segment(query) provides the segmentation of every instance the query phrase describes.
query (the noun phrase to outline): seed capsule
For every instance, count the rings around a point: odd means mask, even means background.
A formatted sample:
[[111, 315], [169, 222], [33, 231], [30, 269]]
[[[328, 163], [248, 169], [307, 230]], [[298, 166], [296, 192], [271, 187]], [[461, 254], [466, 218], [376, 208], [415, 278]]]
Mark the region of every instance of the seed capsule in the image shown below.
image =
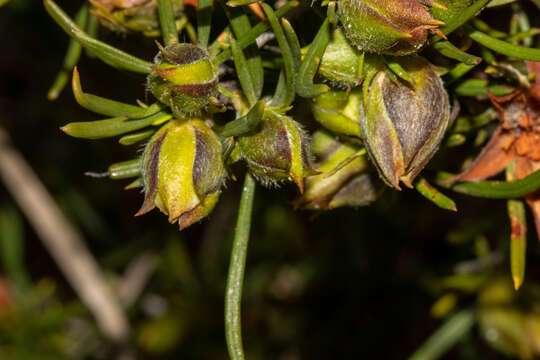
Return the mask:
[[[115, 32], [121, 33], [134, 32], [142, 32], [146, 34], [155, 36], [159, 35], [159, 17], [158, 13], [157, 0], [88, 0], [96, 8], [90, 11], [98, 18], [100, 24]], [[183, 8], [183, 4], [182, 0], [172, 0], [172, 5], [174, 14], [177, 18], [182, 14]]]
[[176, 43], [163, 48], [159, 44], [160, 50], [154, 61], [156, 65], [148, 78], [148, 85], [153, 95], [163, 103], [169, 106], [177, 117], [185, 118], [199, 115], [213, 106], [213, 97], [217, 92], [218, 77], [216, 69], [210, 60], [207, 51], [195, 45], [186, 43]]
[[432, 17], [427, 8], [416, 0], [339, 0], [338, 5], [340, 18], [347, 37], [359, 50], [380, 54], [387, 54], [401, 56], [417, 52], [427, 39], [428, 30], [435, 29], [444, 23]]
[[352, 136], [361, 137], [360, 120], [360, 115], [359, 110], [362, 99], [362, 91], [358, 88], [351, 91], [332, 90], [322, 94], [312, 100], [311, 107], [314, 118], [323, 126], [327, 129], [337, 133]]
[[145, 214], [157, 206], [164, 214], [168, 215], [170, 224], [177, 221], [181, 230], [207, 216], [213, 209], [220, 195], [220, 189], [224, 181], [226, 174], [223, 163], [221, 142], [215, 133], [201, 120], [193, 119], [187, 121], [173, 120], [156, 132], [146, 146], [142, 159], [142, 174], [145, 192], [145, 199], [143, 205], [136, 215]]
[[439, 77], [433, 70], [427, 61], [419, 57], [408, 57], [402, 59], [400, 63], [414, 81], [413, 85], [407, 84], [400, 80], [393, 81], [385, 71], [379, 72], [373, 80], [367, 93], [365, 104], [360, 107], [361, 113], [360, 122], [364, 143], [373, 162], [377, 167], [382, 178], [388, 185], [398, 189], [400, 179], [407, 187], [412, 187], [412, 182], [416, 176], [435, 153], [442, 139], [449, 120], [450, 112], [448, 96]]
[[246, 162], [253, 175], [265, 185], [271, 185], [284, 180], [293, 180], [303, 193], [305, 173], [310, 171], [310, 153], [306, 136], [299, 124], [289, 117], [268, 110], [261, 122], [261, 127], [258, 132], [238, 138], [238, 150], [241, 156]]
[[312, 142], [314, 153], [318, 160], [314, 167], [321, 173], [316, 175], [308, 176], [305, 181], [306, 190], [304, 194], [294, 202], [296, 207], [315, 210], [326, 210], [344, 206], [350, 206], [355, 207], [369, 205], [380, 195], [382, 183], [376, 179], [365, 156], [357, 156], [360, 149], [353, 145], [341, 143], [334, 138], [331, 134], [325, 131], [318, 131], [314, 134]]

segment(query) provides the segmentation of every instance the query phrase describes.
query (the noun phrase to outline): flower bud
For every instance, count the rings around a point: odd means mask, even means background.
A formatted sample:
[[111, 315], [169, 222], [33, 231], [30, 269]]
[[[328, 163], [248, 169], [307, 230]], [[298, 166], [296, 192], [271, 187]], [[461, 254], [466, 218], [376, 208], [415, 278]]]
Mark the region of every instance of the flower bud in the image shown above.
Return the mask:
[[363, 156], [357, 156], [360, 149], [352, 145], [340, 143], [329, 133], [325, 131], [317, 131], [314, 135], [312, 140], [313, 150], [319, 161], [315, 165], [320, 174], [308, 176], [305, 181], [306, 190], [304, 194], [294, 202], [296, 207], [315, 210], [326, 210], [344, 206], [350, 206], [355, 207], [368, 205], [376, 199], [380, 193], [381, 184], [371, 172], [367, 159]]
[[393, 81], [385, 71], [379, 72], [373, 80], [367, 93], [364, 105], [361, 108], [360, 122], [364, 143], [373, 162], [377, 167], [382, 178], [387, 184], [395, 188], [400, 189], [398, 184], [400, 180], [408, 187], [412, 187], [412, 182], [416, 176], [435, 153], [442, 139], [450, 117], [450, 110], [448, 96], [439, 77], [424, 58], [417, 57], [406, 57], [399, 62], [415, 83], [411, 85], [399, 80]]
[[187, 120], [172, 120], [155, 133], [146, 146], [142, 159], [142, 174], [145, 192], [145, 199], [143, 205], [136, 215], [145, 214], [157, 206], [164, 214], [168, 215], [170, 224], [178, 221], [181, 230], [207, 216], [213, 209], [220, 195], [220, 190], [226, 175], [223, 163], [221, 142], [215, 133], [203, 122], [197, 119]]
[[417, 52], [427, 39], [428, 30], [435, 29], [444, 23], [433, 18], [428, 10], [416, 0], [339, 0], [338, 5], [340, 17], [347, 37], [359, 50], [369, 52], [401, 56]]
[[284, 180], [291, 180], [296, 183], [301, 192], [303, 192], [305, 171], [309, 172], [311, 168], [307, 137], [299, 124], [289, 117], [272, 111], [266, 111], [261, 122], [261, 127], [258, 132], [238, 138], [238, 150], [241, 156], [246, 162], [253, 175], [265, 185], [271, 185]]
[[[126, 33], [131, 31], [135, 32], [152, 33], [152, 35], [159, 35], [159, 17], [158, 13], [157, 0], [88, 0], [96, 9], [90, 11], [98, 18], [100, 24], [115, 32]], [[172, 0], [173, 11], [176, 17], [182, 15], [183, 5], [182, 0]]]
[[332, 90], [322, 94], [313, 99], [311, 104], [311, 108], [314, 118], [323, 126], [327, 129], [337, 133], [352, 136], [361, 137], [360, 122], [359, 124], [360, 116], [359, 110], [362, 99], [362, 91], [358, 88], [351, 91]]
[[360, 81], [362, 71], [360, 57], [362, 53], [350, 44], [340, 27], [334, 31], [331, 41], [328, 44], [322, 57], [318, 70], [318, 75], [322, 77], [329, 82], [333, 86], [350, 88], [356, 86]]
[[154, 61], [156, 65], [148, 78], [148, 85], [150, 90], [157, 99], [170, 107], [176, 116], [182, 118], [197, 116], [213, 105], [213, 97], [217, 92], [218, 77], [216, 68], [212, 63], [206, 50], [190, 43], [175, 43], [164, 48], [159, 45], [160, 51]]

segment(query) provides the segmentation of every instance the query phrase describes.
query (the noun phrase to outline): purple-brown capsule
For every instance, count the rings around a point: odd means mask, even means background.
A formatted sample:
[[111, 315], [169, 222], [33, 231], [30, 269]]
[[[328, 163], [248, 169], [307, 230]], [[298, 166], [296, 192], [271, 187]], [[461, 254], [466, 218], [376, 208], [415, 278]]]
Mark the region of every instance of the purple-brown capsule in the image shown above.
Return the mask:
[[382, 179], [390, 186], [400, 190], [399, 181], [412, 188], [412, 181], [436, 152], [443, 137], [450, 117], [450, 109], [448, 96], [439, 77], [424, 58], [416, 57], [407, 57], [400, 60], [400, 64], [407, 72], [414, 82], [412, 85], [399, 80], [392, 79], [386, 71], [379, 72], [374, 78], [366, 95], [365, 101], [361, 108], [360, 125], [365, 146]]
[[256, 133], [238, 137], [237, 147], [240, 157], [244, 159], [253, 175], [265, 185], [269, 185], [286, 180], [291, 180], [295, 182], [302, 193], [304, 188], [304, 176], [311, 171], [309, 146], [307, 137], [299, 124], [289, 117], [272, 111], [267, 111], [262, 119], [260, 130]]
[[318, 161], [315, 166], [319, 174], [308, 176], [305, 180], [305, 193], [295, 201], [294, 205], [299, 208], [315, 210], [326, 210], [346, 206], [355, 207], [367, 205], [375, 201], [384, 186], [375, 176], [365, 156], [359, 154], [360, 149], [356, 146], [339, 142], [329, 133], [325, 131], [318, 131], [313, 135], [312, 144], [312, 149]]

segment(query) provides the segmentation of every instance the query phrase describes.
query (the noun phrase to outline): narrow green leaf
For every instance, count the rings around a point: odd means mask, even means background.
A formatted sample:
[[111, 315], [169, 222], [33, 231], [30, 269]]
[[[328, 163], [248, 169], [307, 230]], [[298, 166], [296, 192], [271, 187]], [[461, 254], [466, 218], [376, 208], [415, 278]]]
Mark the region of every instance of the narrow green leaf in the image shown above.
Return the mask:
[[44, 0], [44, 4], [47, 11], [51, 16], [62, 28], [68, 35], [80, 42], [82, 46], [93, 52], [96, 56], [109, 65], [115, 67], [126, 70], [144, 74], [150, 73], [152, 64], [128, 54], [122, 51], [91, 37], [75, 24], [55, 2], [51, 0]]
[[456, 212], [457, 208], [455, 202], [451, 199], [445, 195], [440, 192], [423, 178], [421, 178], [415, 185], [415, 187], [419, 193], [432, 202], [437, 206], [443, 209], [452, 211]]
[[[245, 48], [245, 53], [250, 75], [252, 78], [257, 98], [261, 96], [264, 80], [264, 73], [261, 56], [260, 56], [258, 48], [256, 44], [252, 44]], [[242, 9], [234, 9], [224, 6], [225, 12], [228, 18], [234, 34], [237, 39], [242, 37], [252, 29], [248, 16]]]
[[173, 8], [171, 0], [158, 0], [158, 7], [160, 23], [161, 31], [163, 40], [166, 45], [169, 45], [173, 43], [178, 43], [178, 34], [176, 26], [176, 22]]
[[294, 29], [290, 23], [286, 18], [282, 18], [281, 23], [289, 44], [294, 61], [295, 65], [295, 71], [299, 70], [301, 63], [301, 51], [300, 44], [298, 38]]
[[446, 353], [462, 338], [472, 329], [475, 321], [475, 314], [470, 310], [463, 310], [450, 316], [441, 327], [434, 332], [426, 341], [408, 360], [433, 360], [438, 359]]
[[463, 145], [466, 141], [466, 136], [462, 134], [458, 133], [454, 133], [454, 134], [449, 135], [443, 144], [447, 147], [455, 147]]
[[458, 61], [467, 65], [475, 65], [479, 64], [482, 60], [482, 58], [464, 52], [456, 47], [448, 41], [438, 41], [432, 45], [433, 48], [443, 55], [447, 57]]
[[502, 40], [496, 39], [490, 36], [479, 31], [473, 31], [469, 33], [469, 37], [480, 44], [487, 48], [502, 54], [508, 56], [520, 59], [534, 61], [540, 61], [540, 49], [536, 49], [512, 44]]
[[275, 93], [272, 100], [272, 106], [285, 107], [290, 105], [294, 101], [295, 95], [295, 61], [288, 41], [281, 26], [279, 21], [270, 5], [262, 2], [262, 8], [266, 15], [281, 50], [284, 67], [284, 74], [286, 86], [286, 91]]
[[[525, 208], [523, 201], [519, 200], [508, 200], [507, 205], [511, 231], [510, 238], [510, 261], [511, 273], [515, 290], [519, 289], [523, 283], [525, 274], [526, 262], [527, 228]], [[506, 168], [506, 177], [507, 181], [515, 180], [515, 170], [516, 162], [514, 161]]]
[[120, 138], [118, 142], [122, 145], [127, 146], [135, 144], [150, 137], [155, 131], [156, 130], [149, 130], [145, 131], [139, 132], [132, 134], [126, 135]]
[[[56, 100], [63, 89], [64, 89], [69, 80], [72, 70], [79, 60], [82, 49], [81, 44], [72, 38], [69, 43], [63, 63], [62, 67], [55, 80], [48, 92], [47, 96], [49, 100]], [[75, 16], [75, 22], [79, 27], [84, 28], [87, 26], [88, 18], [89, 17], [87, 4], [85, 2], [78, 11]]]
[[173, 117], [168, 111], [161, 111], [151, 116], [139, 119], [131, 119], [126, 116], [124, 116], [89, 122], [76, 122], [70, 123], [61, 128], [64, 132], [73, 137], [89, 139], [98, 139], [115, 136], [138, 130], [156, 123], [160, 123]]
[[[266, 21], [261, 21], [256, 25], [246, 34], [238, 39], [238, 44], [241, 49], [243, 49], [255, 42], [257, 37], [269, 29], [269, 25]], [[277, 18], [283, 17], [288, 11], [297, 6], [298, 6], [299, 2], [295, 0], [288, 2], [277, 10], [275, 14]], [[230, 48], [224, 50], [219, 54], [218, 54], [214, 60], [215, 65], [220, 64], [228, 59], [233, 55]]]
[[[90, 13], [89, 14], [88, 22], [87, 24], [86, 31], [88, 35], [92, 38], [96, 38], [98, 37], [99, 27], [99, 22], [96, 16]], [[85, 51], [86, 55], [90, 58], [94, 58], [96, 57], [94, 53], [86, 47]]]
[[460, 96], [487, 96], [488, 94], [487, 90], [489, 90], [496, 96], [501, 96], [511, 94], [514, 88], [504, 85], [488, 85], [488, 80], [482, 79], [468, 79], [458, 84], [454, 89], [454, 93]]
[[301, 65], [296, 78], [296, 91], [301, 97], [308, 98], [314, 97], [328, 91], [329, 87], [323, 84], [314, 84], [313, 81], [318, 69], [318, 66], [331, 37], [330, 26], [328, 19], [326, 19], [317, 33], [304, 58]]
[[445, 85], [449, 85], [461, 78], [476, 66], [477, 65], [467, 65], [463, 63], [458, 63], [452, 70], [443, 76], [444, 81]]
[[510, 263], [513, 282], [515, 290], [519, 289], [523, 282], [525, 274], [526, 256], [526, 228], [527, 230], [526, 222], [525, 207], [523, 201], [519, 200], [508, 200], [507, 204], [511, 227], [510, 248]]
[[138, 178], [123, 188], [126, 190], [134, 189], [136, 188], [143, 187], [143, 184], [141, 178]]
[[263, 117], [264, 112], [265, 100], [263, 99], [257, 102], [249, 111], [246, 115], [232, 121], [228, 123], [218, 130], [218, 134], [222, 137], [236, 136], [240, 136], [255, 131], [258, 127]]
[[509, 199], [522, 197], [540, 188], [540, 170], [539, 170], [520, 180], [508, 181], [484, 181], [470, 182], [444, 183], [444, 181], [455, 175], [444, 172], [439, 172], [437, 175], [437, 181], [439, 185], [457, 192], [472, 196], [499, 199]]
[[396, 60], [391, 57], [385, 57], [385, 62], [387, 66], [392, 72], [393, 73], [403, 80], [410, 84], [414, 84], [414, 81], [406, 71]]
[[139, 176], [141, 172], [141, 160], [139, 158], [112, 164], [108, 169], [109, 177], [112, 179], [123, 179], [135, 177]]
[[450, 33], [459, 28], [466, 22], [479, 13], [485, 6], [490, 0], [478, 0], [461, 12], [460, 16], [453, 17], [451, 21], [446, 22], [445, 26], [441, 27], [440, 31], [446, 35], [450, 34]]
[[471, 117], [467, 117], [463, 116], [457, 118], [454, 126], [453, 127], [452, 131], [458, 133], [463, 133], [472, 131], [484, 126], [498, 118], [497, 112], [491, 106], [483, 112], [477, 115]]
[[252, 78], [249, 72], [246, 59], [243, 52], [238, 45], [235, 39], [231, 36], [230, 42], [233, 55], [234, 63], [238, 78], [243, 91], [247, 99], [250, 106], [251, 106], [257, 102], [257, 96], [254, 83]]
[[207, 47], [209, 42], [211, 29], [212, 12], [213, 0], [198, 0], [197, 21], [197, 37], [200, 45], [205, 48]]
[[518, 0], [491, 0], [486, 7], [491, 8], [489, 7], [494, 7], [506, 5], [514, 2]]
[[[149, 110], [140, 107], [100, 97], [92, 94], [84, 93], [80, 81], [79, 73], [76, 67], [73, 69], [72, 88], [76, 102], [84, 108], [102, 115], [111, 116], [118, 116], [130, 114], [145, 113]], [[157, 108], [156, 112], [160, 110]]]
[[243, 6], [251, 4], [256, 2], [260, 0], [230, 0], [228, 1], [227, 1], [226, 5], [232, 7]]

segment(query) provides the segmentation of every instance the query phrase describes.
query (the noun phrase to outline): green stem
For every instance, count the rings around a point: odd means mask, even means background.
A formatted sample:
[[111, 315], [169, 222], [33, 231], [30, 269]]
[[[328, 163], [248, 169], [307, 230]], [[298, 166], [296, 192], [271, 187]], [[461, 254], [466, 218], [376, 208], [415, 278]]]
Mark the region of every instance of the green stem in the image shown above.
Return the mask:
[[228, 274], [225, 301], [225, 325], [226, 339], [229, 353], [231, 360], [242, 360], [245, 358], [242, 344], [241, 323], [241, 298], [247, 251], [249, 237], [251, 224], [251, 217], [256, 183], [252, 176], [248, 173], [246, 173], [243, 190], [240, 202], [236, 227]]

